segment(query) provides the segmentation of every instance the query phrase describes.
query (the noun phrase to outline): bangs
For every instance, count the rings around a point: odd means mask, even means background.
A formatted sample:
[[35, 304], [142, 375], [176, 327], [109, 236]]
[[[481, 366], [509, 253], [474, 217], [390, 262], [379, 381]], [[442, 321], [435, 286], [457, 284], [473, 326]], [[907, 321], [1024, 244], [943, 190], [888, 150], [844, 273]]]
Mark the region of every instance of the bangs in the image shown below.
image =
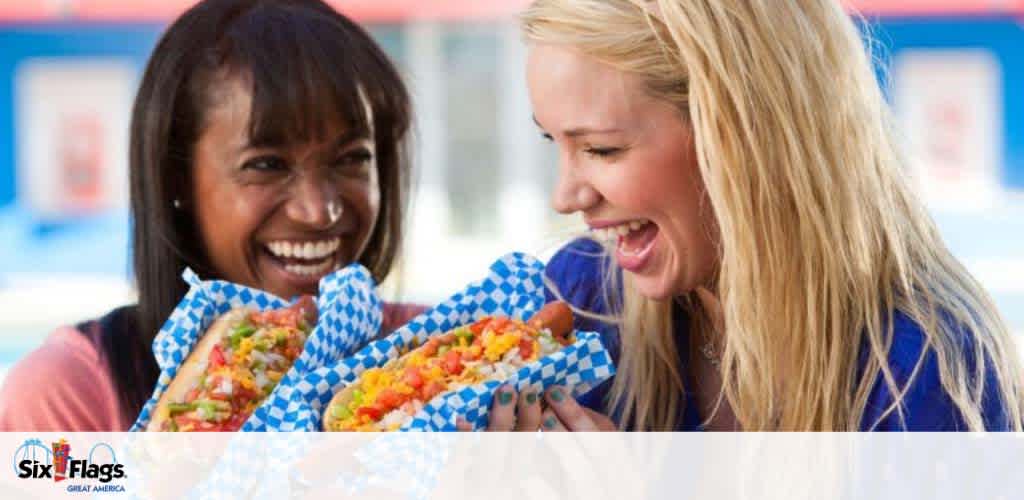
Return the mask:
[[[409, 94], [396, 67], [365, 29], [320, 0], [219, 0], [201, 2], [171, 28], [178, 46], [173, 49], [180, 65], [166, 70], [168, 75], [181, 74], [184, 78], [174, 92], [166, 141], [168, 151], [161, 158], [185, 188], [191, 180], [191, 169], [180, 166], [191, 163], [195, 144], [209, 125], [211, 112], [236, 95], [238, 83], [251, 95], [245, 147], [258, 148], [290, 147], [302, 144], [372, 139], [381, 199], [380, 214], [360, 261], [380, 281], [386, 277], [400, 246], [411, 168], [408, 156], [408, 137], [412, 121]], [[162, 74], [154, 78], [156, 83], [170, 79]]]
[[365, 80], [388, 91], [388, 87], [396, 84], [390, 72], [378, 59], [384, 56], [353, 35], [339, 20], [307, 7], [268, 2], [261, 3], [239, 16], [227, 28], [222, 40], [220, 68], [229, 72], [247, 76], [251, 85], [252, 97], [249, 129], [250, 143], [254, 145], [278, 145], [298, 142], [333, 140], [328, 135], [339, 128], [352, 137], [374, 138], [373, 115], [390, 115], [386, 100], [374, 102], [375, 91], [366, 92]]

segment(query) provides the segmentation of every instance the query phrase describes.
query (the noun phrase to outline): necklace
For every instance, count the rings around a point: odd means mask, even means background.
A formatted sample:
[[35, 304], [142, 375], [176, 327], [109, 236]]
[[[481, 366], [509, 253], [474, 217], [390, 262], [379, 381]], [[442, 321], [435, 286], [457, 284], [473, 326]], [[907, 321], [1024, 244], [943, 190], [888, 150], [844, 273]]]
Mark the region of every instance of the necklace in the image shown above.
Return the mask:
[[[698, 347], [698, 351], [705, 360], [710, 363], [713, 367], [717, 368], [721, 361], [721, 355], [717, 353], [715, 348], [714, 343], [702, 329], [702, 344]], [[688, 311], [693, 311], [693, 309], [685, 298], [681, 297], [676, 297], [674, 300], [678, 306]]]
[[716, 354], [713, 342], [705, 337], [703, 344], [699, 347], [700, 354], [713, 366], [717, 368], [721, 361], [720, 356]]

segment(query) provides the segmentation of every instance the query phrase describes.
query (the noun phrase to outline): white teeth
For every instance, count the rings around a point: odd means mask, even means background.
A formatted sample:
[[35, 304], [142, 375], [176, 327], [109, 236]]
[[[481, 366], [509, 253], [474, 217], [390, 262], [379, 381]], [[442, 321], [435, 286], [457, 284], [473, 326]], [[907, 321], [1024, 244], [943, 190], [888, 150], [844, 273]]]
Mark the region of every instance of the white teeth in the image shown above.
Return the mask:
[[614, 226], [603, 228], [596, 228], [591, 231], [594, 237], [599, 240], [604, 242], [613, 243], [617, 241], [619, 237], [622, 237], [647, 225], [650, 222], [646, 220], [634, 220]]
[[330, 260], [325, 260], [324, 262], [314, 265], [306, 265], [290, 264], [285, 266], [285, 269], [289, 272], [300, 275], [309, 276], [315, 276], [327, 269], [331, 262]]
[[323, 259], [334, 253], [340, 246], [340, 238], [335, 238], [328, 240], [323, 240], [315, 242], [299, 242], [277, 241], [269, 242], [266, 246], [269, 251], [277, 257], [286, 258], [297, 258], [307, 260]]

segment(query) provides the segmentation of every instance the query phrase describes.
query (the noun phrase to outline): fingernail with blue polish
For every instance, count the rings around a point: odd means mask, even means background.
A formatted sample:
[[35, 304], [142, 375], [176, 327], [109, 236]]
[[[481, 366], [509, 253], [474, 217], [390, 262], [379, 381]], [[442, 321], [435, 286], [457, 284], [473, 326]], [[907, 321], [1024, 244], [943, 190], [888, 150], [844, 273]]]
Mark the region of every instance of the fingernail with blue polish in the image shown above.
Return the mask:
[[498, 397], [500, 405], [508, 405], [511, 401], [513, 396], [511, 390], [504, 390], [499, 393]]
[[531, 391], [525, 396], [527, 405], [532, 405], [536, 403], [537, 399], [537, 393], [533, 391]]
[[549, 416], [545, 419], [544, 424], [545, 428], [552, 429], [555, 427], [556, 423], [555, 419], [553, 416]]
[[551, 391], [550, 394], [551, 399], [558, 404], [564, 400], [564, 395], [560, 389], [556, 388]]

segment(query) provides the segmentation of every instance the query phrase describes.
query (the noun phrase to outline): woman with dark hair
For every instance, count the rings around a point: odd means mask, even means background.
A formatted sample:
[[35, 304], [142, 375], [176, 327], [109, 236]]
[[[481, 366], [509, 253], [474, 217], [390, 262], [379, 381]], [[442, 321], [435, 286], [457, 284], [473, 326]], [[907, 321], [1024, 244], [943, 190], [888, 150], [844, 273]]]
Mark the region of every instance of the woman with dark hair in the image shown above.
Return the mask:
[[[134, 274], [139, 296], [138, 304], [117, 309], [101, 319], [58, 330], [10, 371], [0, 392], [0, 431], [126, 431], [153, 390], [159, 372], [151, 348], [153, 337], [188, 289], [179, 275], [189, 266], [205, 279], [221, 279], [268, 291], [284, 298], [316, 292], [320, 277], [356, 261], [368, 268], [379, 282], [388, 275], [399, 248], [409, 177], [406, 144], [411, 112], [407, 90], [389, 59], [363, 29], [319, 0], [204, 0], [181, 16], [165, 33], [150, 58], [135, 101], [131, 126], [130, 171]], [[415, 306], [386, 305], [384, 333], [421, 311]]]

